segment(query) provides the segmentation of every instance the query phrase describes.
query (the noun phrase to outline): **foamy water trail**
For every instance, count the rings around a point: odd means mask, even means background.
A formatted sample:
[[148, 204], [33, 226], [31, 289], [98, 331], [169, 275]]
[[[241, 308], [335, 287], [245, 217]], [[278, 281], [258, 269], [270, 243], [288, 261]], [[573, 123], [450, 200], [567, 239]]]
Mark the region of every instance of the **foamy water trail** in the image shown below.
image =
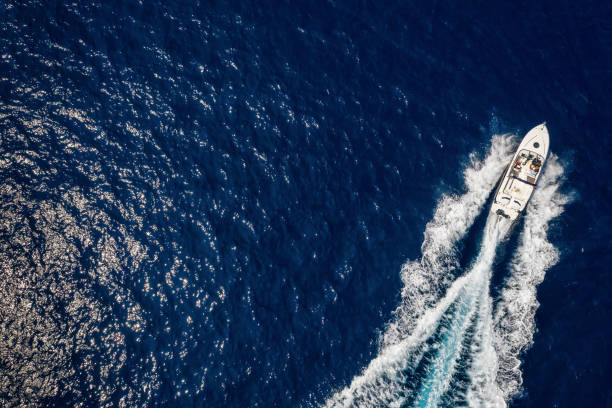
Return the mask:
[[[428, 367], [426, 376], [423, 380], [413, 405], [416, 407], [423, 407], [436, 406], [442, 396], [447, 390], [450, 383], [451, 376], [455, 369], [462, 345], [462, 340], [469, 326], [475, 311], [475, 303], [477, 299], [468, 287], [472, 285], [467, 285], [462, 288], [462, 296], [457, 299], [456, 309], [448, 321], [449, 325], [443, 328], [441, 341], [437, 346], [438, 350], [435, 358]], [[474, 277], [471, 277], [470, 284], [473, 284]]]
[[556, 156], [552, 154], [547, 161], [545, 169], [527, 209], [523, 229], [519, 238], [519, 246], [510, 264], [510, 275], [503, 288], [494, 316], [494, 342], [498, 357], [497, 383], [506, 401], [520, 392], [522, 381], [519, 356], [532, 344], [535, 328], [535, 313], [539, 305], [536, 296], [536, 288], [543, 280], [547, 270], [557, 262], [559, 255], [558, 251], [547, 239], [548, 223], [563, 212], [565, 205], [570, 202], [572, 196], [559, 191], [563, 175], [563, 168]]
[[443, 195], [439, 201], [431, 221], [427, 224], [424, 234], [424, 240], [421, 248], [422, 256], [419, 260], [409, 261], [402, 266], [401, 275], [404, 286], [402, 290], [402, 301], [394, 313], [394, 319], [388, 326], [381, 340], [381, 348], [397, 343], [412, 333], [417, 319], [437, 302], [453, 281], [453, 273], [458, 266], [456, 244], [467, 233], [499, 178], [516, 147], [516, 138], [511, 135], [494, 135], [491, 141], [491, 145], [484, 159], [479, 159], [475, 153], [471, 153], [469, 165], [464, 169], [464, 183], [467, 191], [461, 195]]
[[547, 223], [561, 213], [569, 198], [559, 193], [558, 189], [563, 170], [556, 157], [551, 155], [527, 212], [519, 246], [510, 267], [510, 273], [495, 312], [490, 294], [490, 278], [497, 245], [508, 235], [511, 223], [499, 217], [489, 216], [486, 223], [479, 254], [467, 273], [453, 281], [454, 272], [458, 266], [456, 244], [468, 231], [498, 179], [514, 148], [514, 139], [508, 136], [495, 136], [485, 160], [480, 161], [471, 156], [471, 164], [464, 172], [467, 192], [460, 196], [442, 196], [431, 221], [427, 224], [421, 260], [409, 262], [402, 267], [402, 301], [381, 340], [378, 356], [347, 387], [331, 396], [325, 403], [326, 407], [351, 406], [367, 407], [390, 406], [435, 407], [439, 406], [506, 407], [506, 401], [520, 389], [521, 379], [519, 355], [531, 344], [534, 327], [534, 316], [537, 305], [534, 288], [542, 281], [545, 272], [558, 258], [557, 250], [546, 239]]
[[486, 265], [486, 272], [483, 277], [483, 283], [479, 293], [479, 304], [478, 317], [475, 329], [475, 334], [471, 347], [471, 365], [467, 371], [469, 379], [469, 386], [467, 390], [466, 400], [469, 407], [505, 407], [503, 396], [496, 383], [497, 361], [497, 356], [493, 341], [492, 318], [493, 303], [490, 294], [491, 268], [497, 246], [507, 235], [512, 225], [507, 220], [490, 215], [486, 227], [494, 230], [483, 244], [483, 251], [488, 253], [490, 263]]
[[[480, 356], [474, 359], [475, 365], [481, 364], [482, 357], [494, 351], [491, 342], [486, 334], [491, 323], [491, 299], [489, 295], [489, 284], [491, 276], [491, 269], [497, 246], [509, 231], [511, 225], [509, 221], [496, 216], [489, 215], [486, 224], [479, 255], [474, 264], [467, 275], [469, 279], [464, 284], [462, 291], [466, 293], [466, 300], [462, 304], [460, 311], [455, 318], [455, 324], [441, 344], [441, 349], [432, 366], [434, 370], [430, 370], [427, 377], [421, 386], [415, 407], [438, 407], [442, 397], [449, 389], [462, 348], [462, 343], [470, 322], [474, 320], [476, 333], [472, 346], [472, 354]], [[472, 384], [478, 384], [478, 388], [491, 395], [486, 398], [490, 401], [499, 400], [495, 384], [495, 376], [486, 375], [490, 370], [478, 370], [470, 376]], [[472, 390], [467, 395], [469, 401], [474, 400], [471, 396]], [[481, 404], [469, 404], [473, 406], [485, 406]]]
[[516, 139], [510, 135], [497, 135], [492, 138], [491, 146], [484, 159], [479, 159], [474, 153], [470, 157], [470, 162], [464, 171], [464, 182], [467, 191], [461, 195], [449, 195], [441, 197], [432, 220], [426, 225], [421, 260], [406, 262], [401, 271], [404, 286], [402, 292], [402, 301], [394, 313], [394, 317], [382, 338], [378, 355], [359, 376], [355, 377], [349, 386], [335, 394], [326, 402], [325, 406], [394, 406], [405, 401], [405, 385], [430, 347], [424, 343], [435, 331], [442, 316], [455, 301], [466, 284], [471, 278], [470, 273], [453, 281], [453, 273], [458, 266], [456, 244], [467, 232], [482, 208], [488, 196], [498, 180], [516, 145]]

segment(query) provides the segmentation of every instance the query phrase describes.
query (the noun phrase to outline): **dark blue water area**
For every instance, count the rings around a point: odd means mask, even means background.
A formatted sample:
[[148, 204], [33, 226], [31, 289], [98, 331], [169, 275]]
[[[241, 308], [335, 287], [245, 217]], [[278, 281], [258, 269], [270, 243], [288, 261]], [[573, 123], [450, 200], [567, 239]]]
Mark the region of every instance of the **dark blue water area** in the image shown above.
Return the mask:
[[423, 232], [441, 194], [462, 193], [462, 172], [474, 151], [483, 156], [493, 133], [523, 133], [546, 119], [551, 136], [551, 148], [566, 166], [564, 189], [575, 197], [548, 233], [562, 255], [538, 289], [537, 334], [523, 361], [524, 391], [510, 406], [612, 406], [608, 380], [611, 365], [610, 339], [611, 189], [606, 176], [612, 173], [610, 141], [612, 18], [610, 2], [348, 2], [66, 2], [2, 1], [0, 14], [0, 399], [5, 406], [128, 406], [287, 407], [316, 405], [347, 384], [376, 356], [378, 339], [401, 299], [400, 265], [419, 256]]

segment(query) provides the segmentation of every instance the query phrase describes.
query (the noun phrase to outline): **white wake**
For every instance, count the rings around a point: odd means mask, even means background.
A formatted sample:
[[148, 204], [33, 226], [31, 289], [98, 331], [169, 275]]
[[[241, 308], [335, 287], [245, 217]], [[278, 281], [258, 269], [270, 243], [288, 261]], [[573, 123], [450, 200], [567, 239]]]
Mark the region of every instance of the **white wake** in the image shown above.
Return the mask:
[[535, 327], [535, 313], [539, 305], [536, 296], [536, 287], [543, 281], [546, 271], [558, 261], [558, 251], [547, 239], [548, 223], [563, 212], [565, 205], [570, 202], [572, 196], [559, 191], [563, 176], [563, 168], [556, 156], [552, 155], [547, 161], [545, 169], [527, 209], [524, 226], [519, 238], [519, 246], [510, 264], [510, 274], [501, 293], [494, 317], [494, 341], [500, 363], [496, 381], [506, 399], [513, 397], [520, 391], [522, 383], [519, 356], [532, 344]]
[[[534, 327], [533, 319], [537, 305], [534, 288], [543, 279], [545, 271], [558, 260], [556, 249], [545, 239], [549, 221], [561, 213], [568, 200], [558, 189], [563, 170], [556, 157], [551, 156], [527, 211], [518, 249], [510, 267], [510, 274], [494, 314], [489, 286], [492, 266], [497, 246], [507, 235], [511, 225], [497, 217], [488, 217], [479, 254], [467, 273], [455, 279], [459, 265], [457, 247], [459, 240], [466, 235], [498, 180], [516, 145], [513, 136], [493, 136], [489, 151], [482, 161], [472, 154], [470, 165], [464, 170], [465, 194], [458, 196], [442, 196], [432, 219], [426, 226], [421, 260], [407, 262], [401, 270], [403, 283], [402, 300], [380, 341], [378, 356], [345, 388], [332, 395], [324, 405], [328, 407], [360, 407], [395, 406], [434, 407], [441, 405], [465, 405], [477, 407], [500, 407], [520, 389], [521, 377], [518, 356], [531, 344]], [[458, 369], [463, 369], [468, 379], [460, 381], [453, 379]]]

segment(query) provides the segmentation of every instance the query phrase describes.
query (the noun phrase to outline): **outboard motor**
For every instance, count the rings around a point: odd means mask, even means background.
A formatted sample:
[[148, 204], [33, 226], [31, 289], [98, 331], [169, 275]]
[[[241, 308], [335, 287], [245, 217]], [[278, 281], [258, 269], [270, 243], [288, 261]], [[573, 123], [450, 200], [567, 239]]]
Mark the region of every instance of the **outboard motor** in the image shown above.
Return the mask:
[[498, 209], [496, 213], [496, 214], [504, 217], [508, 219], [509, 218], [511, 217], [505, 213], [502, 209]]

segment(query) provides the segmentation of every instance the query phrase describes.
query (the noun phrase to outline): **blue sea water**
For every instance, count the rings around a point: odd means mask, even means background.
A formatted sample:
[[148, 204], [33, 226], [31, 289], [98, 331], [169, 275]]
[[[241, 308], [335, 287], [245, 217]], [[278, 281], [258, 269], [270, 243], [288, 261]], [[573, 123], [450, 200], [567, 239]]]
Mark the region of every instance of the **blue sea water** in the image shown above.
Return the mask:
[[[380, 339], [402, 299], [401, 265], [420, 256], [423, 234], [441, 196], [464, 193], [463, 171], [469, 166], [471, 153], [485, 155], [494, 134], [523, 133], [546, 119], [551, 137], [551, 148], [565, 168], [562, 189], [573, 198], [559, 217], [551, 221], [548, 238], [561, 254], [537, 289], [536, 330], [531, 348], [521, 354], [522, 392], [507, 401], [510, 407], [612, 407], [608, 378], [612, 361], [609, 320], [612, 252], [611, 189], [606, 176], [612, 173], [609, 98], [612, 93], [612, 6], [606, 2], [344, 2], [154, 2], [43, 2], [3, 0], [0, 12], [0, 400], [3, 406], [142, 406], [271, 407], [318, 406], [346, 386], [378, 355]], [[475, 232], [462, 244], [466, 263], [478, 255]], [[492, 290], [503, 285], [504, 276], [495, 275]], [[516, 234], [504, 250], [516, 248]]]

